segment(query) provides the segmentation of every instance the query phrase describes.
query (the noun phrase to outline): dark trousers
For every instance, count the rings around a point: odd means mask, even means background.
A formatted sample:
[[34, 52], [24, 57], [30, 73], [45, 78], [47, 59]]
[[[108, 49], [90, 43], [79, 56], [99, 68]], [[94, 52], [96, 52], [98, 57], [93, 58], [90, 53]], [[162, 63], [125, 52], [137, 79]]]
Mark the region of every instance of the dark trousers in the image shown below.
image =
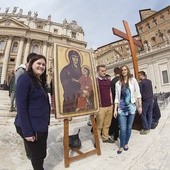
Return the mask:
[[118, 119], [113, 116], [112, 119], [111, 124], [109, 128], [109, 133], [110, 137], [112, 134], [114, 136], [114, 140], [118, 140], [116, 139], [119, 138], [119, 126]]
[[143, 128], [143, 129], [150, 130], [151, 128], [152, 121], [153, 107], [153, 99], [151, 98], [152, 99], [148, 99], [144, 101], [142, 101], [142, 110], [141, 117]]
[[43, 166], [44, 160], [46, 156], [47, 142], [47, 140], [48, 132], [37, 132], [36, 135], [37, 138], [36, 141], [32, 142], [26, 140], [23, 135], [21, 128], [17, 127], [16, 128], [17, 132], [23, 139], [24, 140], [25, 150], [28, 157], [31, 158], [31, 162], [34, 169], [35, 170], [44, 170]]

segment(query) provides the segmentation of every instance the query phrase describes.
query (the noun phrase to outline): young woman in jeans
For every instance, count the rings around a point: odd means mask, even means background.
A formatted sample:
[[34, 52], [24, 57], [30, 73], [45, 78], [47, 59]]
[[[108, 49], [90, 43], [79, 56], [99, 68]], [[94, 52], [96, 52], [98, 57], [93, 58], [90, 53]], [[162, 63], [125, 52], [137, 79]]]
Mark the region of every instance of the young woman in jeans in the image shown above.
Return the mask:
[[[139, 109], [138, 110], [138, 111], [140, 115], [142, 111], [141, 102], [141, 96], [139, 86], [137, 81], [132, 75], [128, 67], [124, 65], [124, 66], [121, 67], [120, 79], [119, 80], [116, 84], [115, 90], [116, 90], [115, 102], [114, 115], [115, 119], [117, 116], [118, 118], [120, 129], [120, 146], [117, 152], [118, 154], [122, 153], [123, 150], [127, 151], [129, 149], [128, 147], [128, 143], [131, 135], [131, 131], [133, 123], [135, 117], [136, 109]], [[137, 96], [138, 108], [137, 108], [136, 107], [135, 101], [136, 103], [135, 96]]]

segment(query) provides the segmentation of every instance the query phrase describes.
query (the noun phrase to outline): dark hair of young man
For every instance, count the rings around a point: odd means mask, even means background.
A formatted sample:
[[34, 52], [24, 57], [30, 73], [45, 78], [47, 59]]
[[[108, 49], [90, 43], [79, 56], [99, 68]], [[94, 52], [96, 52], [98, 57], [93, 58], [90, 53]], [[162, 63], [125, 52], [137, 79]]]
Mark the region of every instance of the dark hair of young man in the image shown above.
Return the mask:
[[34, 53], [30, 53], [27, 57], [27, 63], [34, 57], [38, 54]]
[[107, 78], [112, 77], [108, 74], [106, 74], [105, 77]]
[[120, 74], [121, 72], [120, 67], [115, 67], [114, 70], [115, 75], [116, 74]]
[[143, 71], [139, 71], [138, 74], [140, 74], [144, 76], [145, 77], [146, 77], [146, 73]]
[[103, 64], [104, 65], [98, 65], [97, 67], [97, 71], [101, 70], [100, 69], [100, 67], [105, 67], [103, 68], [107, 67]]

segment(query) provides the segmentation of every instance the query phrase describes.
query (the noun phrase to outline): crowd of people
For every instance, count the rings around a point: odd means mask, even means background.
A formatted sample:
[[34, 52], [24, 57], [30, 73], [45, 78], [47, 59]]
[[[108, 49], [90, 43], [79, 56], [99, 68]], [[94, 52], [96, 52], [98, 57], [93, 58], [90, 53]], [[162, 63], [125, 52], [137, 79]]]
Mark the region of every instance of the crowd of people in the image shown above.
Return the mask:
[[[145, 71], [140, 71], [138, 75], [139, 82], [135, 79], [126, 65], [114, 68], [114, 77], [113, 79], [107, 74], [105, 65], [97, 65], [97, 81], [99, 97], [99, 111], [96, 115], [96, 122], [99, 139], [101, 139], [103, 143], [113, 143], [119, 139], [119, 147], [116, 154], [120, 154], [124, 151], [128, 151], [129, 147], [129, 142], [136, 113], [139, 114], [142, 122], [142, 128], [140, 132], [141, 135], [145, 135], [149, 133], [153, 126], [154, 114], [154, 107], [157, 103], [154, 99], [152, 83], [147, 77]], [[17, 133], [22, 137], [24, 144], [27, 157], [30, 159], [34, 170], [43, 170], [43, 163], [46, 156], [48, 130], [48, 126], [50, 122], [50, 105], [46, 79], [46, 59], [44, 56], [34, 53], [30, 53], [27, 58], [27, 64], [21, 64], [16, 71], [12, 70], [12, 74], [10, 82], [10, 88], [9, 93], [11, 101], [10, 111], [15, 111], [17, 108], [17, 112], [14, 124], [16, 128]], [[92, 82], [90, 76], [90, 71], [88, 67], [80, 67], [80, 56], [76, 51], [72, 50], [68, 53], [70, 62], [67, 66], [65, 66], [61, 72], [60, 77], [64, 91], [63, 112], [71, 112], [85, 110], [88, 108], [93, 108], [94, 106], [90, 97], [92, 93]], [[88, 125], [91, 126], [90, 120], [88, 116]], [[79, 91], [79, 95], [77, 97], [74, 93]], [[77, 104], [75, 98], [78, 97]], [[160, 111], [158, 105], [157, 107], [160, 114]], [[70, 87], [71, 85], [75, 88], [74, 89]]]

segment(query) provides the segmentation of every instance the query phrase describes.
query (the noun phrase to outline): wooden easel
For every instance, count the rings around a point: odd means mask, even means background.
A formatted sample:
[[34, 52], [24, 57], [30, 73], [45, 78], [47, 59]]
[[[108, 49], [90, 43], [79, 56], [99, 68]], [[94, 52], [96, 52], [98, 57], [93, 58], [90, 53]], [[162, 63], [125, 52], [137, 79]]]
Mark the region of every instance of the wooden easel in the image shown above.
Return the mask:
[[[69, 121], [68, 119], [64, 119], [64, 155], [65, 167], [69, 167], [70, 163], [74, 161], [79, 160], [81, 159], [95, 154], [100, 155], [101, 155], [100, 145], [98, 136], [97, 129], [94, 117], [94, 114], [90, 116], [92, 124], [93, 129], [94, 139], [96, 146], [96, 148], [90, 151], [84, 153], [79, 150], [74, 148], [74, 149], [69, 147]], [[72, 150], [79, 154], [78, 155], [73, 157], [69, 157], [69, 151]]]

